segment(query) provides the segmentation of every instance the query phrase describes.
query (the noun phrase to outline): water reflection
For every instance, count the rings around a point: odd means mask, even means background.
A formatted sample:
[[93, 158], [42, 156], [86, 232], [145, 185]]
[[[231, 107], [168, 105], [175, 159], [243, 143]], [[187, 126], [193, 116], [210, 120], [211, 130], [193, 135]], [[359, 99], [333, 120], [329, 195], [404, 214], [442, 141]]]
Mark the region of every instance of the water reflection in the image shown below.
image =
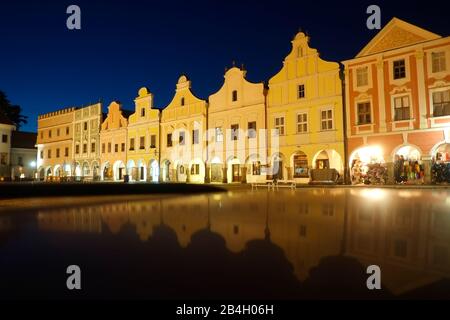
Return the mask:
[[[415, 295], [430, 297], [443, 294], [449, 297], [450, 287], [446, 282], [450, 274], [450, 214], [447, 191], [368, 189], [303, 189], [294, 191], [286, 190], [276, 192], [256, 191], [242, 191], [217, 194], [123, 202], [116, 204], [39, 211], [25, 216], [15, 215], [0, 215], [0, 251], [4, 264], [0, 270], [10, 272], [12, 276], [6, 288], [15, 288], [16, 267], [23, 261], [22, 256], [34, 252], [33, 257], [24, 260], [32, 265], [47, 261], [60, 266], [69, 261], [77, 261], [89, 267], [90, 290], [84, 291], [88, 297], [170, 297], [284, 298], [349, 297], [372, 298]], [[365, 286], [367, 265], [378, 264], [382, 271], [383, 292], [369, 292]], [[37, 272], [51, 280], [45, 284], [48, 296], [63, 295], [51, 268]], [[8, 241], [10, 233], [19, 228], [23, 231], [16, 241]], [[441, 283], [440, 292], [431, 288], [436, 283]], [[44, 253], [53, 255], [46, 260], [39, 256]], [[35, 290], [44, 282], [35, 284]]]

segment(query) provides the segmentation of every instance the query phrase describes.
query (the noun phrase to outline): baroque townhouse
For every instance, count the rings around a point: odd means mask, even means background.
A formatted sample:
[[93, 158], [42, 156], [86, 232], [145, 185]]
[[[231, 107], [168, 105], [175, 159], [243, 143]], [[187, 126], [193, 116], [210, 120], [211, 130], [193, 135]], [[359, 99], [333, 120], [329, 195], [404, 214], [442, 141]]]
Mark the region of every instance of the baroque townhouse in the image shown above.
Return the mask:
[[186, 76], [182, 75], [177, 81], [175, 94], [168, 106], [163, 109], [161, 119], [161, 166], [162, 170], [161, 175], [162, 181], [170, 181], [187, 182], [204, 183], [206, 178], [205, 158], [207, 142], [206, 138], [207, 118], [207, 102], [196, 97], [191, 90], [191, 83]]
[[158, 152], [159, 148], [159, 136], [160, 110], [153, 108], [153, 94], [149, 92], [147, 88], [143, 87], [138, 91], [138, 96], [135, 100], [135, 112], [129, 116], [127, 132], [128, 132], [127, 168], [127, 172], [131, 181], [144, 181], [159, 182], [159, 156]]
[[224, 83], [219, 91], [209, 97], [208, 118], [208, 158], [207, 169], [210, 182], [220, 182], [231, 183], [250, 182], [266, 179], [267, 170], [263, 169], [267, 167], [267, 138], [265, 132], [266, 124], [266, 90], [263, 83], [251, 83], [245, 79], [246, 71], [236, 67], [226, 70]]
[[99, 149], [100, 141], [100, 127], [102, 120], [102, 106], [101, 102], [96, 104], [77, 109], [74, 112], [74, 122], [73, 126], [74, 130], [73, 139], [73, 152], [75, 177], [96, 180], [100, 179], [100, 154]]
[[108, 108], [108, 113], [105, 119], [101, 125], [100, 135], [101, 171], [101, 180], [108, 181], [118, 181], [123, 180], [127, 173], [125, 163], [127, 163], [127, 132], [128, 118], [131, 112], [122, 110], [119, 102], [113, 101]]
[[394, 18], [369, 42], [355, 58], [345, 61], [346, 107], [349, 162], [353, 183], [383, 183], [424, 181], [430, 182], [431, 166], [436, 162], [443, 165], [450, 163], [450, 37], [442, 37], [396, 18]]
[[344, 150], [342, 84], [340, 77], [340, 68], [338, 63], [325, 61], [320, 58], [317, 50], [309, 47], [309, 37], [300, 31], [293, 39], [291, 52], [284, 60], [282, 69], [269, 80], [268, 105], [268, 126], [270, 134], [279, 136], [278, 145], [270, 145], [270, 152], [274, 175], [280, 179], [295, 180], [300, 183], [308, 183], [312, 172], [322, 172], [322, 181], [329, 181], [337, 179], [332, 175], [336, 172], [343, 174], [345, 154]]
[[68, 108], [54, 112], [38, 116], [37, 155], [37, 167], [40, 180], [46, 180], [59, 181], [64, 180], [76, 175], [75, 170], [73, 154], [73, 125], [75, 108]]

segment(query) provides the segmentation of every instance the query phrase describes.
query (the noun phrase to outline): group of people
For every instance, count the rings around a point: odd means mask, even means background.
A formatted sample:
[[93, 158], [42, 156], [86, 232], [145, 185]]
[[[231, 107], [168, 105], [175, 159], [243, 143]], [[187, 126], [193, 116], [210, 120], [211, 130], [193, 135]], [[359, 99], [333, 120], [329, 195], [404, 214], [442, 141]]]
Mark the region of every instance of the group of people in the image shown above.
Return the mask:
[[424, 178], [424, 167], [417, 160], [407, 159], [402, 155], [396, 155], [394, 163], [394, 173], [395, 183], [402, 184], [410, 182], [422, 182], [423, 184]]

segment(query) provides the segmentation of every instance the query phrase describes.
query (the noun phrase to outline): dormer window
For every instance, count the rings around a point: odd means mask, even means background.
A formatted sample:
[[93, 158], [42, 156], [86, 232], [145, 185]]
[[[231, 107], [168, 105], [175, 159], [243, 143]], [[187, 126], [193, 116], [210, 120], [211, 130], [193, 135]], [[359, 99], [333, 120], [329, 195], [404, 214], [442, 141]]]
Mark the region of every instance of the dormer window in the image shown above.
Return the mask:
[[236, 90], [235, 89], [232, 93], [232, 100], [233, 102], [237, 101], [238, 97], [238, 94]]
[[145, 117], [145, 108], [142, 108], [141, 111], [141, 117]]
[[184, 106], [185, 104], [185, 98], [183, 98], [185, 97], [181, 98], [181, 106]]
[[302, 57], [303, 55], [303, 48], [302, 47], [298, 47], [298, 52], [297, 53], [298, 57]]

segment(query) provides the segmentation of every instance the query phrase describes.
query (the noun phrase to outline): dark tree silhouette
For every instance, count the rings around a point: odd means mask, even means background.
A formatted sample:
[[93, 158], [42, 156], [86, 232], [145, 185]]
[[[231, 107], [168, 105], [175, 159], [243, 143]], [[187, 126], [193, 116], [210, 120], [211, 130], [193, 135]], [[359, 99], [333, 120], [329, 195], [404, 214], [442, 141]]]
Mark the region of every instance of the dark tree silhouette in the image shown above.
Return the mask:
[[0, 90], [0, 112], [4, 113], [7, 117], [9, 119], [16, 125], [18, 131], [20, 128], [21, 124], [25, 124], [27, 123], [27, 119], [28, 117], [21, 114], [22, 113], [22, 109], [19, 105], [15, 105], [10, 102], [4, 92]]

